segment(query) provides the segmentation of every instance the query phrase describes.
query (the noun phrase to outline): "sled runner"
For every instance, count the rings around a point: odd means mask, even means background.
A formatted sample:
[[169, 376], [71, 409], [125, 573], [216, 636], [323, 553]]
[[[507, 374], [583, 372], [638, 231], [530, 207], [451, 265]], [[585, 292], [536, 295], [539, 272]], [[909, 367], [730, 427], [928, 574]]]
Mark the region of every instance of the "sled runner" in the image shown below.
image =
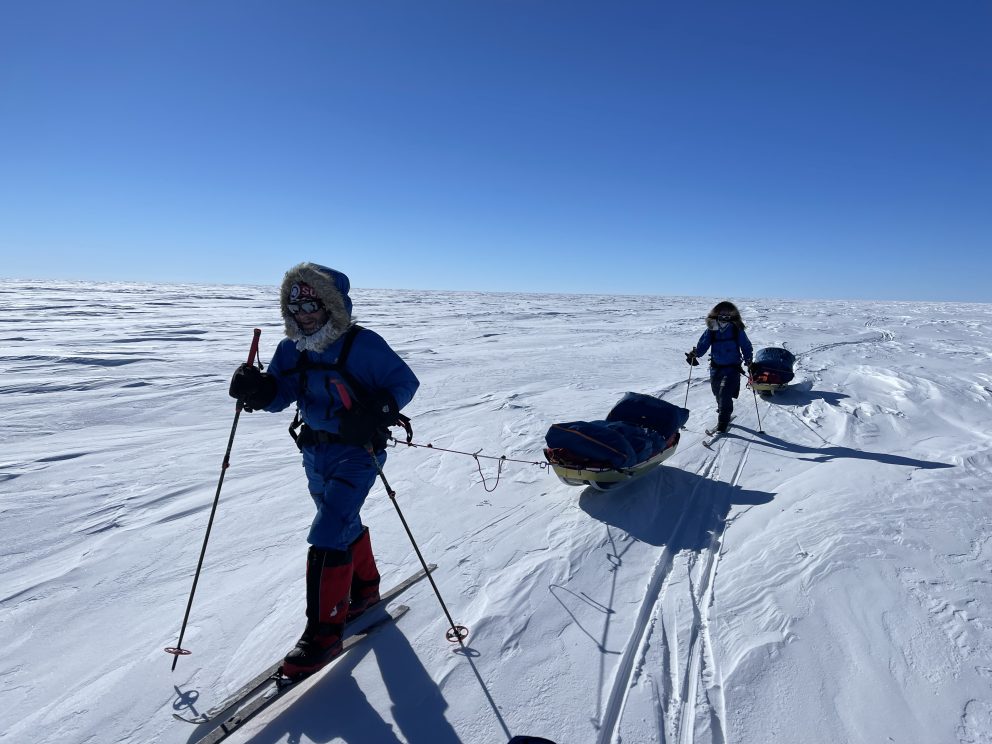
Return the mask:
[[560, 480], [567, 485], [588, 486], [601, 491], [611, 490], [652, 471], [674, 453], [678, 442], [678, 433], [674, 444], [645, 461], [630, 468], [620, 469], [577, 465], [556, 459], [559, 456], [546, 450], [546, 455], [553, 470]]
[[756, 392], [761, 395], [772, 395], [774, 392], [782, 390], [787, 387], [787, 383], [780, 383], [751, 378], [747, 384]]
[[545, 456], [558, 478], [567, 485], [588, 486], [602, 491], [611, 490], [650, 472], [674, 454], [680, 438], [679, 429], [688, 419], [689, 411], [652, 396], [628, 392], [612, 409], [605, 420], [589, 421], [576, 421], [552, 425], [546, 435]]
[[763, 395], [772, 395], [775, 391], [784, 389], [794, 377], [793, 367], [795, 363], [795, 356], [786, 349], [777, 347], [768, 347], [759, 350], [755, 353], [748, 384], [754, 391]]

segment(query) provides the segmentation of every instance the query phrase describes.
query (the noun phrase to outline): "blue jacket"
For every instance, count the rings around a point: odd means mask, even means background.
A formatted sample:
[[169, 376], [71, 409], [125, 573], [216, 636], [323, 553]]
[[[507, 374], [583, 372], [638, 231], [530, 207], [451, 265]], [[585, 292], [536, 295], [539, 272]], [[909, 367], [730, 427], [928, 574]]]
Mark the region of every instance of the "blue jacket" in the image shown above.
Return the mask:
[[730, 322], [724, 329], [714, 331], [708, 328], [702, 334], [695, 348], [696, 356], [701, 357], [711, 349], [711, 365], [715, 367], [736, 367], [740, 365], [742, 360], [750, 365], [753, 357], [753, 347], [744, 330], [738, 328]]
[[[345, 395], [362, 395], [359, 391], [349, 391], [343, 377], [335, 371], [324, 369], [298, 370], [304, 354], [311, 363], [328, 365], [336, 362], [348, 334], [344, 334], [322, 351], [299, 351], [293, 339], [285, 338], [278, 346], [266, 372], [275, 376], [277, 383], [277, 395], [265, 410], [273, 412], [282, 410], [294, 402], [298, 403], [303, 421], [312, 428], [333, 433], [338, 432], [338, 417], [346, 407], [342, 398], [342, 385]], [[408, 366], [380, 335], [363, 327], [355, 337], [346, 363], [347, 370], [369, 394], [388, 390], [400, 409], [410, 402], [419, 386], [419, 380]]]

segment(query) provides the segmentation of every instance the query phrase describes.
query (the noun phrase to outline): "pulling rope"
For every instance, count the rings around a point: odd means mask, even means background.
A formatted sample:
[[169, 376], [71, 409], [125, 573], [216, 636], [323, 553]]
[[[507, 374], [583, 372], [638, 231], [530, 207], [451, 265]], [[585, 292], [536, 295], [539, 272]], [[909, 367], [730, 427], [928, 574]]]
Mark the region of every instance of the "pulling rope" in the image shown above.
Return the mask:
[[[460, 451], [436, 446], [431, 443], [423, 444], [397, 439], [391, 435], [390, 439], [396, 444], [402, 444], [409, 447], [428, 449], [471, 457], [475, 460], [476, 465], [485, 490], [492, 493], [498, 487], [504, 463], [512, 462], [539, 466], [542, 470], [550, 467], [548, 462], [533, 461], [510, 458], [505, 455], [497, 456], [489, 456], [480, 454], [482, 450], [471, 452]], [[498, 460], [496, 479], [492, 487], [488, 487], [488, 481], [482, 471], [480, 459]]]

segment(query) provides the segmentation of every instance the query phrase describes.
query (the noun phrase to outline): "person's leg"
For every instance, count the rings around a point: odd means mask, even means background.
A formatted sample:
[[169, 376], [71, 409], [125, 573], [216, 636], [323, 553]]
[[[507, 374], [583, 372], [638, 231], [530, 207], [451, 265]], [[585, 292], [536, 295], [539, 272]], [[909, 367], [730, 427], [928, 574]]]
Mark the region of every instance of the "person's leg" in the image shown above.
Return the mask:
[[293, 677], [311, 673], [321, 668], [341, 652], [341, 642], [348, 609], [348, 600], [352, 576], [352, 564], [350, 552], [311, 546], [308, 551], [306, 581], [307, 600], [306, 607], [307, 622], [305, 630], [294, 648], [284, 659], [282, 671], [288, 676]]
[[[307, 626], [295, 648], [285, 657], [282, 673], [292, 676], [308, 674], [324, 666], [340, 652], [343, 630], [348, 615], [354, 570], [352, 544], [359, 542], [364, 533], [359, 513], [377, 474], [374, 464], [364, 452], [333, 445], [320, 445], [304, 450], [304, 461], [310, 493], [317, 509], [308, 537], [310, 544], [307, 565]], [[371, 557], [370, 553], [361, 557], [363, 570], [368, 575], [367, 563]], [[384, 453], [379, 457], [384, 462]]]
[[[735, 369], [717, 369], [711, 381], [717, 402], [718, 415], [717, 426], [717, 431], [725, 431], [733, 413], [735, 392], [733, 384], [734, 379], [732, 376], [737, 374]], [[739, 392], [739, 379], [738, 386]]]
[[716, 402], [717, 412], [717, 420], [715, 429], [719, 431], [724, 431], [732, 411], [733, 406], [731, 401], [730, 408], [730, 412], [726, 411], [727, 404], [725, 391], [726, 389], [726, 377], [723, 373], [723, 369], [712, 369], [710, 378], [711, 388]]
[[719, 420], [721, 385], [721, 379], [718, 375], [716, 370], [710, 370], [710, 382], [711, 388], [716, 404], [717, 415]]
[[717, 427], [722, 431], [725, 431], [733, 414], [734, 406], [734, 400], [739, 396], [741, 381], [740, 370], [736, 368], [728, 368], [724, 371], [722, 386], [720, 412], [720, 426]]
[[380, 577], [373, 554], [368, 527], [364, 527], [358, 539], [353, 542], [350, 547], [352, 553], [354, 569], [350, 592], [350, 604], [347, 617], [349, 621], [357, 617], [380, 600], [379, 588], [380, 584]]
[[[360, 511], [377, 477], [377, 471], [371, 458], [365, 451], [340, 445], [329, 445], [330, 450], [325, 457], [308, 457], [307, 451], [304, 458], [311, 496], [316, 506], [316, 513], [307, 539], [309, 544], [337, 550], [348, 550], [353, 543], [360, 538], [363, 528], [360, 517]], [[386, 458], [385, 452], [380, 452], [377, 456], [381, 468]]]

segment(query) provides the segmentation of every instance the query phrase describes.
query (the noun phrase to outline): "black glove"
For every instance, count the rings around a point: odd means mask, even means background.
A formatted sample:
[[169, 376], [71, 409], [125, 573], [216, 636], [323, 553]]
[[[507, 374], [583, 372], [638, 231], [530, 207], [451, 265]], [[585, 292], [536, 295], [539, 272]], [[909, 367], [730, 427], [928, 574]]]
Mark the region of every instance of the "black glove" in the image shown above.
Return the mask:
[[272, 402], [277, 393], [277, 384], [274, 376], [260, 371], [257, 367], [244, 363], [235, 371], [230, 384], [229, 395], [243, 403], [246, 411], [250, 412], [256, 409], [263, 409]]
[[345, 412], [340, 419], [338, 432], [345, 443], [363, 446], [372, 443], [376, 449], [381, 449], [385, 444], [385, 439], [380, 432], [392, 424], [398, 423], [398, 407], [392, 395], [387, 392], [383, 392], [369, 398], [365, 403]]
[[685, 354], [687, 363], [692, 366], [696, 366], [700, 365], [694, 348]]
[[380, 426], [386, 427], [397, 423], [399, 415], [399, 408], [393, 396], [388, 391], [384, 391], [370, 399], [369, 409], [377, 420]]

